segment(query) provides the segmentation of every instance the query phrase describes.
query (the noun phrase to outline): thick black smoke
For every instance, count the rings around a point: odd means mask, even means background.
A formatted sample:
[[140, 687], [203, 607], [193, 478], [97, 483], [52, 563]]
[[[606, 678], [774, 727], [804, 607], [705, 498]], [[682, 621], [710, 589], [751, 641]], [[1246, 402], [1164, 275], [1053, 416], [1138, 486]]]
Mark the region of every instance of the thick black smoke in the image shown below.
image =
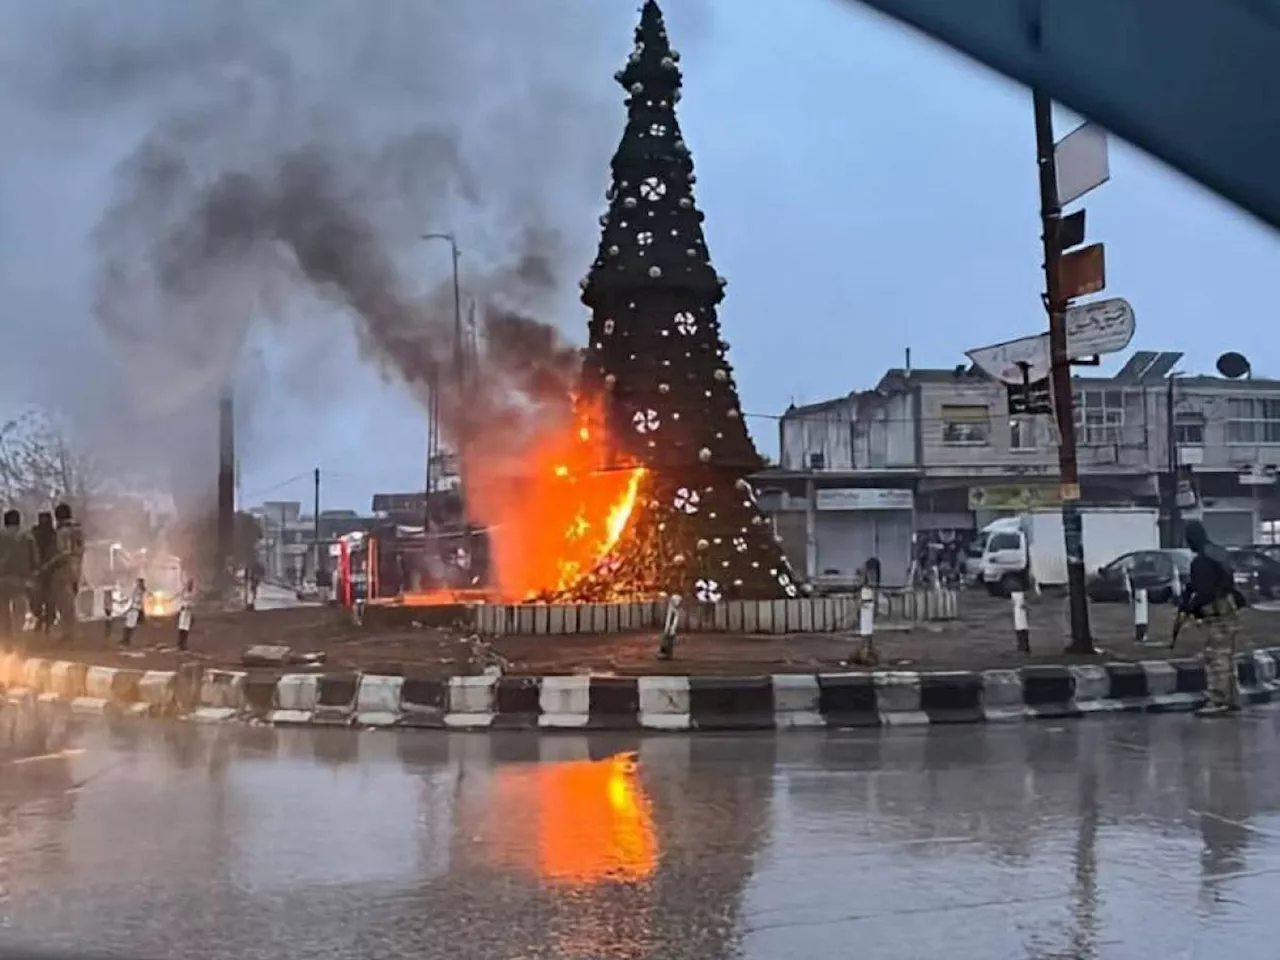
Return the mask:
[[[332, 345], [355, 336], [364, 357], [421, 395], [436, 370], [452, 366], [453, 314], [446, 253], [419, 240], [423, 232], [454, 231], [463, 247], [464, 292], [473, 299], [492, 361], [471, 412], [522, 409], [548, 401], [576, 357], [553, 328], [578, 335], [577, 279], [590, 259], [607, 166], [623, 117], [612, 73], [630, 46], [635, 4], [547, 0], [308, 0], [305, 18], [292, 0], [186, 0], [179, 4], [100, 4], [95, 0], [15, 0], [0, 11], [0, 109], [22, 109], [61, 147], [73, 140], [84, 158], [57, 155], [60, 163], [97, 169], [101, 206], [77, 202], [89, 238], [87, 263], [60, 258], [55, 287], [83, 291], [84, 310], [63, 306], [40, 327], [79, 346], [53, 374], [53, 394], [88, 434], [137, 464], [161, 467], [178, 494], [204, 495], [211, 485], [215, 396], [229, 380], [238, 386], [243, 437], [252, 437], [253, 421], [332, 401], [344, 353]], [[546, 351], [546, 371], [531, 370], [530, 344]], [[29, 356], [50, 355], [34, 331]]]

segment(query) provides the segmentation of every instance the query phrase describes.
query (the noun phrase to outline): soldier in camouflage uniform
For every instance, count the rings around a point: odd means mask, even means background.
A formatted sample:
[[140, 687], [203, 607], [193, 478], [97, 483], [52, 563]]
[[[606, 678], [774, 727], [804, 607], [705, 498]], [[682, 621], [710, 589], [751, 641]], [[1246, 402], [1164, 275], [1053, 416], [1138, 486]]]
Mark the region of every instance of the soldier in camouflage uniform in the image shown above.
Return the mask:
[[0, 529], [0, 637], [17, 637], [22, 631], [25, 623], [27, 608], [27, 593], [33, 573], [33, 561], [32, 546], [28, 537], [21, 527], [21, 516], [18, 510], [10, 509], [3, 514], [3, 525]]
[[1241, 708], [1235, 660], [1239, 623], [1237, 610], [1245, 604], [1235, 585], [1233, 565], [1227, 552], [1210, 541], [1202, 524], [1193, 520], [1186, 527], [1186, 543], [1195, 555], [1191, 565], [1189, 583], [1180, 603], [1181, 612], [1197, 619], [1206, 630], [1204, 659], [1207, 682], [1208, 703], [1197, 713], [1203, 716], [1217, 716], [1236, 712]]
[[60, 633], [64, 640], [71, 640], [75, 638], [78, 616], [76, 603], [80, 588], [85, 545], [83, 532], [79, 524], [73, 519], [71, 509], [66, 503], [55, 506], [54, 515], [56, 526], [56, 559], [52, 569], [50, 585], [52, 603], [57, 615]]

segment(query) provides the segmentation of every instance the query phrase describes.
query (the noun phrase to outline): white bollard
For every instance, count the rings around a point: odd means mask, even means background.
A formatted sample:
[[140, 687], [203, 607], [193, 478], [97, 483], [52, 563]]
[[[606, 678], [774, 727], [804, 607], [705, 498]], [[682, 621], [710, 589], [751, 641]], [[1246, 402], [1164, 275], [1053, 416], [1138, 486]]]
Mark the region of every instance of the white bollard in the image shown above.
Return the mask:
[[1135, 643], [1141, 645], [1146, 642], [1148, 634], [1149, 612], [1147, 589], [1138, 587], [1133, 593], [1133, 611]]
[[1010, 595], [1012, 604], [1013, 619], [1017, 649], [1021, 653], [1030, 653], [1030, 648], [1028, 619], [1024, 591], [1012, 591]]
[[859, 625], [859, 637], [870, 638], [874, 635], [874, 625], [876, 605], [875, 589], [869, 586], [861, 587], [860, 598]]

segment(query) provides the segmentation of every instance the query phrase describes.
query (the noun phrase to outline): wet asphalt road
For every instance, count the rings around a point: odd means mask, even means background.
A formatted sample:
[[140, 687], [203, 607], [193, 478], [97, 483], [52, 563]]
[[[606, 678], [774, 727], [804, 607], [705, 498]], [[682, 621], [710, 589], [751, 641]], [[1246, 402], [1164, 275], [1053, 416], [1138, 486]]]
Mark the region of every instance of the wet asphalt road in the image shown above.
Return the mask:
[[876, 960], [1060, 960], [1219, 957], [1271, 960], [1280, 954], [1274, 916], [1280, 897], [1280, 713], [1258, 708], [1238, 722], [1138, 716], [1072, 723], [817, 735], [676, 737], [483, 735], [296, 730], [147, 723], [77, 725], [0, 712], [0, 943], [156, 958], [580, 958], [584, 960], [867, 957]]

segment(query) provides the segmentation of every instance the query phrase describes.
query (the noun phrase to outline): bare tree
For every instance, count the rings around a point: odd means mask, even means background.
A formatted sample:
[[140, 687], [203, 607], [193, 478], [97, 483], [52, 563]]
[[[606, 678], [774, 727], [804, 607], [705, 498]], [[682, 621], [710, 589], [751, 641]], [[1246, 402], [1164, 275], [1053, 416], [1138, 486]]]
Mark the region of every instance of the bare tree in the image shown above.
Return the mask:
[[93, 455], [75, 449], [57, 420], [45, 412], [33, 409], [0, 424], [0, 499], [30, 514], [62, 501], [82, 510], [101, 491], [106, 479], [102, 466]]

